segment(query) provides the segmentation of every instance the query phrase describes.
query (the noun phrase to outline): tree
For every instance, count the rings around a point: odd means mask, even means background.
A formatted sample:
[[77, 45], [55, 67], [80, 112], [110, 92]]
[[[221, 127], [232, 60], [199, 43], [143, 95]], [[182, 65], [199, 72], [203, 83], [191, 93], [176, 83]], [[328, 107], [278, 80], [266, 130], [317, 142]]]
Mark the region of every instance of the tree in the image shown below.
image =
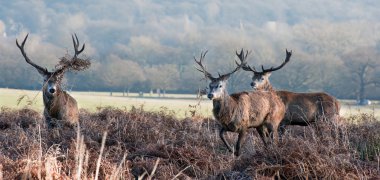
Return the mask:
[[379, 72], [380, 68], [380, 64], [376, 57], [379, 57], [379, 52], [377, 52], [375, 48], [371, 47], [364, 48], [360, 48], [355, 51], [348, 53], [343, 57], [345, 65], [351, 73], [348, 74], [351, 78], [354, 83], [355, 83], [356, 89], [355, 93], [359, 104], [363, 105], [366, 104], [366, 100], [367, 92], [368, 88], [380, 87], [380, 78], [377, 73]]
[[144, 69], [147, 79], [150, 83], [151, 84], [151, 88], [156, 88], [163, 89], [164, 91], [164, 95], [166, 90], [174, 90], [178, 89], [180, 80], [179, 72], [177, 66], [178, 65], [170, 64], [166, 64], [164, 65], [156, 65], [151, 67], [147, 67]]
[[110, 55], [108, 59], [108, 61], [104, 68], [101, 68], [101, 73], [103, 81], [112, 89], [118, 89], [122, 88], [123, 90], [130, 89], [134, 84], [138, 82], [145, 81], [145, 77], [142, 68], [135, 62], [127, 60], [124, 60], [114, 55]]

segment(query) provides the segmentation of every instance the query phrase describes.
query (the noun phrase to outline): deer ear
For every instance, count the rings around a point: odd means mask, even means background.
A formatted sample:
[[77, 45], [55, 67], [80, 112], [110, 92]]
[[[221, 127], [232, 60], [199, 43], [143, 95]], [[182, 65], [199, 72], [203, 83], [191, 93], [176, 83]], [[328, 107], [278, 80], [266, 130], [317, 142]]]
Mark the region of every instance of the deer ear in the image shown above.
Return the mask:
[[268, 72], [263, 75], [268, 78], [271, 76], [271, 72]]

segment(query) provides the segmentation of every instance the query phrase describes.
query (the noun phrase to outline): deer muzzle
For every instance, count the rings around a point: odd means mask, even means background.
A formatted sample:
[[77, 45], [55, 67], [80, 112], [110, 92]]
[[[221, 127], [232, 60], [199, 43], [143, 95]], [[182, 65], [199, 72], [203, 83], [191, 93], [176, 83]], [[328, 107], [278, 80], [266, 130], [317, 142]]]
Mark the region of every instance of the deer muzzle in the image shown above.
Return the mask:
[[56, 93], [55, 92], [55, 90], [56, 89], [53, 88], [49, 89], [49, 92], [52, 94]]
[[212, 100], [214, 96], [214, 95], [210, 93], [206, 96], [211, 100]]

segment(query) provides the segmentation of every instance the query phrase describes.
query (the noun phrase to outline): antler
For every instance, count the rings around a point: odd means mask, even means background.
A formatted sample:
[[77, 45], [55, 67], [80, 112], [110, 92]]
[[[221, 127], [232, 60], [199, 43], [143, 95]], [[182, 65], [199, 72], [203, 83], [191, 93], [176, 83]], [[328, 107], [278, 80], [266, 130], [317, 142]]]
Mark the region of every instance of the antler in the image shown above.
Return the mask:
[[212, 80], [215, 79], [209, 72], [207, 72], [205, 67], [203, 66], [202, 61], [203, 61], [206, 54], [207, 54], [208, 50], [207, 50], [203, 53], [202, 51], [201, 53], [201, 57], [200, 55], [199, 62], [195, 57], [194, 55], [194, 58], [195, 62], [199, 65], [201, 69], [195, 68], [199, 71], [203, 73], [204, 73], [204, 75], [208, 78]]
[[240, 54], [236, 52], [236, 54], [239, 58], [240, 62], [240, 65], [236, 60], [235, 62], [237, 66], [234, 70], [226, 74], [220, 75], [218, 76], [221, 78], [225, 78], [229, 77], [229, 76], [237, 71], [241, 68], [245, 66], [246, 64], [246, 59], [249, 53], [247, 50], [245, 55], [244, 52], [244, 51], [242, 48]]
[[[76, 34], [74, 32], [74, 35], [72, 35], [73, 44], [74, 46], [75, 54], [73, 58], [75, 59], [80, 53], [82, 53], [85, 47], [85, 45], [84, 43], [81, 49], [82, 50], [78, 50], [79, 45], [79, 41]], [[74, 40], [74, 36], [75, 34], [75, 38]]]
[[27, 63], [28, 63], [37, 69], [41, 74], [45, 74], [49, 72], [48, 71], [47, 69], [40, 66], [34, 63], [28, 58], [24, 49], [24, 46], [29, 34], [27, 34], [20, 46], [17, 39], [16, 40], [16, 44], [20, 50]]
[[83, 60], [76, 57], [81, 53], [82, 53], [85, 47], [85, 45], [84, 43], [79, 51], [79, 42], [78, 38], [76, 34], [75, 33], [72, 37], [74, 49], [74, 56], [70, 59], [71, 58], [62, 57], [60, 62], [59, 63], [56, 67], [57, 68], [54, 73], [59, 74], [63, 74], [65, 71], [69, 70], [73, 70], [80, 71], [85, 69], [89, 67], [90, 66], [90, 62], [87, 60]]
[[290, 61], [290, 58], [292, 54], [292, 51], [289, 52], [286, 48], [286, 58], [284, 62], [279, 66], [275, 68], [273, 67], [272, 67], [269, 69], [264, 69], [264, 67], [262, 64], [262, 72], [256, 71], [256, 69], [255, 68], [245, 64], [244, 65], [242, 68], [244, 69], [242, 70], [249, 71], [253, 71], [251, 72], [262, 74], [278, 70], [280, 69], [286, 64]]
[[284, 65], [288, 63], [292, 54], [292, 51], [289, 52], [286, 48], [286, 58], [284, 62], [279, 66], [275, 68], [271, 67], [270, 69], [264, 69], [263, 64], [262, 67], [262, 73], [265, 73], [275, 71], [281, 69]]
[[[244, 56], [244, 52], [243, 48], [239, 54], [238, 53], [236, 50], [236, 54], [243, 65], [243, 66], [246, 65], [246, 59], [248, 55], [249, 54], [251, 53], [247, 50], [245, 55]], [[239, 64], [237, 62], [236, 63], [239, 67]]]

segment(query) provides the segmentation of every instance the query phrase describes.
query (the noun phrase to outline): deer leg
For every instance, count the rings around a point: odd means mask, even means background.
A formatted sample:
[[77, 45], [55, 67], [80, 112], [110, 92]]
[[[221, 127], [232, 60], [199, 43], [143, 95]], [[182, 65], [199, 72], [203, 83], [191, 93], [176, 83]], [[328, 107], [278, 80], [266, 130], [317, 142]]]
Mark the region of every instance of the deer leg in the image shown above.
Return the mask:
[[264, 126], [266, 127], [266, 131], [267, 130], [265, 135], [266, 135], [267, 140], [270, 139], [269, 142], [270, 143], [272, 143], [273, 137], [273, 126], [270, 124], [266, 123]]
[[219, 135], [223, 142], [230, 152], [234, 151], [233, 150], [231, 146], [230, 146], [226, 140], [224, 134], [225, 136], [226, 129], [225, 128], [221, 128], [221, 131], [220, 129]]
[[267, 146], [267, 144], [265, 132], [265, 127], [262, 125], [256, 128], [265, 146]]
[[281, 141], [286, 131], [286, 130], [285, 126], [286, 128], [285, 124], [280, 124], [279, 128], [278, 129], [279, 138]]
[[239, 156], [240, 154], [240, 152], [241, 144], [245, 142], [246, 136], [246, 130], [242, 130], [242, 132], [241, 130], [238, 136], [238, 139], [236, 145], [236, 147], [235, 156]]
[[44, 110], [44, 112], [45, 122], [48, 129], [50, 129], [54, 127], [54, 125], [52, 121], [52, 119], [46, 110]]
[[271, 143], [273, 143], [277, 144], [278, 138], [278, 125], [274, 124], [275, 125], [271, 124], [267, 124], [266, 126], [268, 127], [268, 130], [271, 141]]

